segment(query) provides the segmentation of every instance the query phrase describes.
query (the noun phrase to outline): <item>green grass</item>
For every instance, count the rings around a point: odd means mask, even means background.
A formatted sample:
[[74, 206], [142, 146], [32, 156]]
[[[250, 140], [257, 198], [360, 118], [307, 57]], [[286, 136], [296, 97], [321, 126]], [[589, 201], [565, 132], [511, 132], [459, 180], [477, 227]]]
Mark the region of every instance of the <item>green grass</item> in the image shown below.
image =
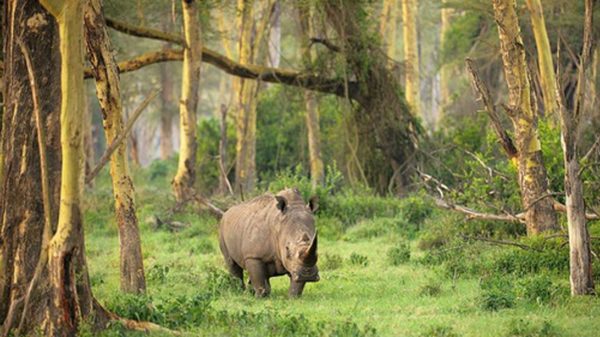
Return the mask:
[[[482, 292], [479, 277], [467, 276], [452, 279], [441, 265], [433, 266], [419, 262], [425, 253], [417, 249], [417, 240], [409, 240], [410, 260], [395, 266], [390, 263], [388, 252], [406, 240], [404, 235], [385, 232], [381, 235], [362, 239], [353, 236], [351, 240], [333, 240], [324, 238], [319, 240], [319, 255], [333, 260], [331, 268], [321, 268], [321, 282], [308, 284], [300, 299], [287, 299], [288, 277], [272, 278], [272, 295], [266, 299], [255, 299], [250, 292], [236, 289], [225, 276], [225, 267], [217, 244], [217, 221], [209, 217], [198, 215], [191, 209], [175, 218], [191, 226], [179, 232], [153, 229], [148, 220], [152, 214], [164, 214], [170, 202], [168, 188], [138, 188], [138, 207], [149, 298], [142, 299], [142, 304], [131, 304], [119, 290], [118, 240], [109, 198], [102, 182], [88, 198], [86, 217], [86, 234], [87, 256], [94, 294], [108, 309], [125, 311], [147, 319], [143, 310], [149, 311], [148, 317], [172, 326], [186, 335], [240, 335], [244, 336], [281, 335], [309, 335], [320, 334], [336, 336], [358, 335], [375, 329], [376, 336], [597, 336], [600, 329], [600, 300], [596, 297], [571, 298], [566, 296], [554, 301], [540, 303], [517, 297], [514, 306], [496, 311], [485, 310], [480, 303]], [[552, 281], [568, 287], [568, 279], [563, 275], [551, 274]], [[353, 254], [366, 257], [368, 263], [351, 263]], [[187, 301], [195, 298], [200, 302], [197, 306], [206, 307], [207, 313]], [[105, 334], [121, 335], [125, 332], [115, 328]], [[363, 220], [359, 226], [367, 229], [369, 220]], [[191, 316], [176, 316], [188, 309]], [[376, 218], [372, 222], [378, 227], [383, 220]], [[481, 256], [469, 256], [475, 260]]]

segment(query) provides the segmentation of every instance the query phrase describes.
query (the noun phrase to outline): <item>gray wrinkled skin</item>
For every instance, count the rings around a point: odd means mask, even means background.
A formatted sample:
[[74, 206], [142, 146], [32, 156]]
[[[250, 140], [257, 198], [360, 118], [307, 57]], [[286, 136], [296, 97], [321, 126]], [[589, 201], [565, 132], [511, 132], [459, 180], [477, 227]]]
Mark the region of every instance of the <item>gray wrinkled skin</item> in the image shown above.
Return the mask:
[[286, 275], [290, 277], [289, 296], [294, 297], [301, 296], [306, 282], [317, 282], [319, 278], [317, 264], [317, 238], [313, 213], [317, 209], [315, 197], [307, 205], [296, 189], [285, 189], [275, 195], [267, 194], [235, 206], [225, 212], [220, 224], [219, 235], [220, 247], [230, 273], [240, 280], [243, 288], [243, 270], [248, 272], [250, 282], [254, 288], [256, 297], [268, 296], [271, 289], [269, 279], [274, 276]]

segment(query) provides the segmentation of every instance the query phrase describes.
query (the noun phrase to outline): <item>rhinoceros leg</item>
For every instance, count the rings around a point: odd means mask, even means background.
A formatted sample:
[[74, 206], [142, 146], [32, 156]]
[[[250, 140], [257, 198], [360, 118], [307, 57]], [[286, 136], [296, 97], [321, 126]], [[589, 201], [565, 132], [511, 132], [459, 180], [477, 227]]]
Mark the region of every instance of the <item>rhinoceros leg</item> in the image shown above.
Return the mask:
[[221, 239], [220, 241], [220, 247], [223, 254], [225, 263], [231, 275], [239, 279], [240, 280], [241, 288], [245, 289], [243, 278], [243, 270], [231, 257], [225, 245]]
[[290, 279], [290, 287], [288, 292], [288, 296], [291, 297], [297, 297], [301, 296], [305, 285], [305, 282], [294, 281]]
[[269, 295], [271, 290], [269, 282], [266, 276], [266, 270], [265, 265], [262, 261], [255, 259], [247, 259], [245, 262], [248, 272], [250, 281], [255, 291], [255, 296], [258, 298], [265, 297]]

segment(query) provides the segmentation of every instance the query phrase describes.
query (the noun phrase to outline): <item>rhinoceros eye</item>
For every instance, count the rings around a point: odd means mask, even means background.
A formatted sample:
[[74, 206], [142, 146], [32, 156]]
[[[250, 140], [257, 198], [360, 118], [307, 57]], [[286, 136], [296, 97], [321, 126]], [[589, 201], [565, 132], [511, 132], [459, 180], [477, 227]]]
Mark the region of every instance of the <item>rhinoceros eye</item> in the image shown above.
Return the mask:
[[290, 248], [289, 245], [286, 245], [286, 256], [288, 259], [292, 257], [292, 253]]

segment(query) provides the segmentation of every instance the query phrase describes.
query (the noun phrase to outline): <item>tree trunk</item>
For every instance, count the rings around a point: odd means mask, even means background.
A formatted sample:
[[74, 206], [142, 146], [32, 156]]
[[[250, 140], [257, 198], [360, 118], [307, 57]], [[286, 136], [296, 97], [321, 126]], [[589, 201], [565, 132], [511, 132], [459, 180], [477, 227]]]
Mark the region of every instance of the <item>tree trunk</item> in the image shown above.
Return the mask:
[[[446, 64], [442, 64], [440, 70], [440, 77], [439, 81], [440, 85], [440, 106], [441, 104], [440, 112], [436, 121], [436, 125], [438, 126], [444, 116], [445, 110], [450, 103], [450, 91], [449, 87], [450, 79], [450, 66]], [[442, 8], [441, 11], [440, 45], [440, 50], [443, 49], [446, 42], [446, 36], [451, 24], [451, 20], [454, 12], [452, 8]], [[447, 4], [447, 0], [443, 0], [443, 4]]]
[[[318, 100], [314, 92], [305, 90], [304, 93], [306, 112], [306, 122], [308, 142], [311, 181], [313, 190], [318, 186], [324, 184], [324, 167], [321, 154], [321, 149]], [[314, 50], [310, 48], [310, 38], [315, 35], [313, 23], [313, 13], [314, 9], [311, 7], [306, 8], [302, 6], [298, 6], [299, 21], [304, 47], [304, 51], [303, 55], [305, 68], [310, 69], [316, 56]]]
[[405, 69], [406, 75], [405, 88], [406, 100], [414, 111], [415, 116], [421, 117], [420, 104], [420, 91], [419, 68], [419, 60], [416, 22], [417, 18], [417, 0], [402, 0], [403, 35], [404, 43], [404, 52], [406, 63]]
[[380, 33], [384, 42], [384, 43], [387, 48], [386, 53], [391, 65], [393, 63], [395, 59], [396, 47], [397, 16], [398, 8], [397, 9], [398, 0], [384, 0], [380, 25]]
[[[173, 129], [173, 83], [169, 69], [168, 63], [160, 63], [160, 80], [162, 89], [160, 97], [161, 99], [161, 106], [160, 123], [161, 127], [160, 146], [160, 157], [163, 161], [169, 158], [173, 155], [173, 143], [172, 139]], [[169, 44], [165, 44], [165, 48], [169, 48]]]
[[534, 235], [545, 231], [558, 229], [556, 214], [553, 209], [553, 200], [548, 193], [548, 184], [546, 171], [542, 157], [541, 147], [537, 132], [537, 120], [538, 116], [535, 106], [532, 102], [530, 80], [516, 10], [516, 0], [493, 0], [495, 18], [498, 25], [500, 44], [506, 80], [508, 85], [511, 114], [515, 130], [516, 142], [518, 153], [518, 178], [521, 191], [522, 204], [526, 212], [527, 231], [529, 235]]
[[[93, 123], [92, 112], [89, 104], [87, 94], [84, 98], [84, 107], [85, 105], [84, 114], [84, 145], [85, 167], [85, 175], [87, 176], [91, 171], [94, 167], [95, 153], [94, 148]], [[87, 184], [91, 187], [93, 187], [93, 180]]]
[[[17, 43], [18, 36], [27, 48], [37, 52], [31, 53], [31, 62], [38, 84], [37, 93], [40, 104], [39, 111], [46, 129], [47, 170], [49, 182], [51, 209], [58, 209], [60, 197], [60, 74], [60, 54], [58, 48], [58, 31], [55, 19], [35, 0], [10, 0], [3, 3], [3, 62], [4, 98], [3, 129], [0, 141], [1, 151], [4, 155], [2, 169], [5, 173], [0, 182], [0, 322], [2, 326], [1, 336], [16, 327], [21, 319], [22, 300], [40, 257], [44, 224], [44, 214], [41, 190], [41, 176], [40, 155], [36, 145], [37, 136], [35, 127], [32, 95], [23, 54]], [[50, 289], [44, 289], [38, 309], [29, 312], [28, 319], [22, 331], [26, 333], [41, 325], [49, 303]], [[54, 212], [51, 222], [56, 225], [58, 212]], [[26, 25], [33, 17], [38, 18], [33, 26]]]
[[560, 104], [559, 108], [561, 124], [561, 142], [563, 149], [565, 172], [564, 185], [566, 200], [570, 253], [570, 279], [572, 295], [589, 295], [595, 293], [592, 269], [592, 257], [590, 249], [590, 239], [587, 227], [587, 223], [583, 193], [583, 185], [580, 174], [578, 147], [579, 129], [584, 111], [587, 80], [585, 73], [591, 50], [593, 29], [593, 5], [592, 0], [585, 0], [585, 11], [583, 45], [578, 72], [574, 109], [570, 113], [566, 111], [564, 104]]
[[557, 101], [557, 84], [552, 57], [551, 49], [546, 28], [541, 0], [526, 0], [527, 7], [530, 14], [537, 50], [539, 70], [545, 111], [545, 115], [549, 118], [553, 119], [557, 117], [558, 110]]
[[177, 202], [180, 203], [188, 199], [190, 189], [193, 189], [196, 175], [196, 151], [197, 147], [196, 134], [196, 115], [199, 93], [200, 71], [202, 52], [202, 38], [197, 13], [197, 2], [194, 0], [182, 0], [184, 28], [185, 41], [187, 46], [184, 50], [184, 56], [182, 74], [182, 84], [180, 104], [180, 146], [178, 166], [177, 172], [172, 182], [173, 191]]
[[[121, 288], [124, 292], [135, 293], [142, 293], [146, 288], [140, 237], [137, 217], [135, 211], [135, 196], [133, 183], [129, 173], [127, 157], [126, 144], [121, 144], [111, 157], [110, 168], [115, 206], [115, 211], [119, 230], [120, 250], [120, 266]], [[111, 144], [123, 131], [123, 113], [120, 89], [120, 81], [117, 67], [113, 57], [111, 44], [106, 30], [101, 0], [90, 0], [85, 8], [85, 38], [90, 62], [94, 71], [97, 95], [102, 111], [107, 144]]]
[[[241, 192], [250, 192], [254, 190], [256, 179], [256, 164], [255, 160], [256, 148], [256, 120], [257, 96], [259, 88], [257, 81], [240, 80], [233, 86], [239, 90], [236, 96], [234, 106], [237, 111], [236, 122], [236, 153], [235, 188]], [[239, 63], [244, 64], [250, 64], [266, 57], [266, 53], [260, 51], [270, 17], [270, 11], [272, 1], [261, 2], [262, 19], [258, 21], [254, 19], [253, 0], [239, 0], [237, 9], [238, 17], [238, 25], [240, 33], [238, 44]]]
[[279, 67], [281, 54], [281, 16], [282, 12], [281, 7], [282, 5], [280, 0], [275, 0], [273, 7], [273, 11], [270, 24], [270, 30], [268, 42], [268, 64], [272, 67]]

